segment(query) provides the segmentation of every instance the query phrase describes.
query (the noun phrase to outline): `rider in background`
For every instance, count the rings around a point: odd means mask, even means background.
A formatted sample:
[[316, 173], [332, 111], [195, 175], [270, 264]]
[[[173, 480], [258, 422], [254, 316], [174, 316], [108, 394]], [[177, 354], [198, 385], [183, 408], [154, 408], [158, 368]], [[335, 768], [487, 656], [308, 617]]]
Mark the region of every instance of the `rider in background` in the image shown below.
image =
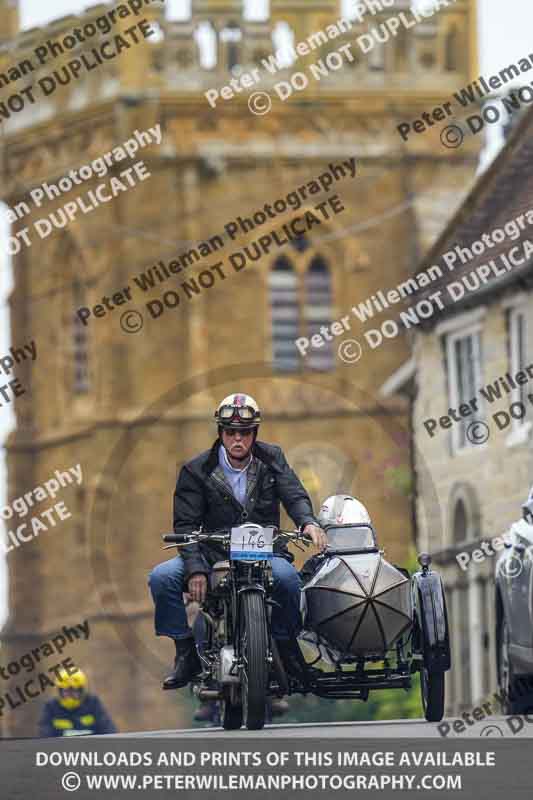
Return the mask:
[[[225, 397], [214, 414], [219, 436], [210, 449], [186, 464], [180, 471], [174, 494], [174, 531], [178, 534], [187, 534], [202, 528], [207, 531], [231, 528], [247, 522], [267, 526], [280, 524], [280, 502], [296, 525], [312, 538], [314, 544], [322, 550], [326, 545], [326, 538], [316, 521], [309, 496], [278, 446], [257, 441], [257, 434], [261, 419], [260, 410], [252, 397], [241, 392]], [[206, 597], [208, 575], [215, 561], [227, 559], [227, 553], [213, 544], [193, 544], [180, 549], [180, 555], [158, 565], [150, 574], [149, 583], [155, 606], [155, 630], [157, 636], [166, 636], [174, 640], [176, 653], [174, 667], [163, 683], [163, 689], [177, 689], [186, 685], [202, 671], [192, 632], [188, 624], [183, 599], [183, 591], [188, 592], [193, 600], [202, 603]], [[302, 656], [295, 638], [301, 627], [300, 608], [300, 578], [292, 564], [293, 558], [284, 543], [277, 541], [272, 561], [273, 579], [273, 600], [280, 604], [272, 610], [272, 631], [285, 666], [290, 674], [302, 678]]]
[[62, 669], [56, 682], [58, 693], [57, 699], [49, 700], [43, 708], [39, 724], [39, 734], [40, 738], [98, 734], [98, 735], [116, 733], [117, 729], [98, 697], [88, 693], [88, 682], [84, 673], [80, 670], [71, 675]]

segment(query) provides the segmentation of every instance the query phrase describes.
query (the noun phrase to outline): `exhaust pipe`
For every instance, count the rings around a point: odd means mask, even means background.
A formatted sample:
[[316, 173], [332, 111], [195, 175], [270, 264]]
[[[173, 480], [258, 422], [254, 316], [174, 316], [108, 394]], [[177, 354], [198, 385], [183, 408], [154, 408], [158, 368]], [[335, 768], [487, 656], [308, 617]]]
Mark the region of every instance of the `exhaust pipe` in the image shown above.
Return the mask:
[[222, 699], [222, 694], [220, 691], [197, 687], [194, 691], [194, 693], [198, 698], [202, 702], [209, 701], [218, 700]]

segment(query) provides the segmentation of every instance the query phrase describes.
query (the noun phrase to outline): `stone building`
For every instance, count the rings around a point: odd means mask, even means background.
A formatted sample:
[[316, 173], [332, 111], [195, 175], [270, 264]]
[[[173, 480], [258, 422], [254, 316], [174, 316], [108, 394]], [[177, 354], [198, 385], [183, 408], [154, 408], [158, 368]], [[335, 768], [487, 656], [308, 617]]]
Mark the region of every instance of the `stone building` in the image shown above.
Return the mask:
[[[490, 542], [508, 531], [512, 523], [521, 518], [521, 507], [532, 483], [533, 453], [531, 444], [533, 359], [533, 187], [532, 148], [533, 115], [529, 112], [513, 132], [504, 149], [478, 182], [418, 268], [421, 272], [436, 264], [444, 275], [415, 297], [417, 302], [428, 298], [431, 293], [441, 292], [441, 307], [413, 333], [413, 357], [387, 383], [384, 393], [405, 392], [413, 399], [413, 436], [418, 480], [419, 547], [428, 549], [445, 577], [453, 647], [453, 664], [447, 691], [448, 712], [455, 714], [489, 698], [497, 686], [496, 653], [495, 551]], [[484, 540], [490, 549], [483, 557], [473, 554]]]
[[[391, 285], [405, 279], [414, 260], [432, 243], [474, 179], [479, 145], [474, 138], [457, 151], [442, 147], [437, 130], [403, 143], [395, 126], [446, 100], [476, 74], [476, 4], [461, 0], [364, 55], [353, 45], [354, 59], [281, 103], [273, 85], [291, 76], [410, 4], [403, 0], [272, 76], [260, 63], [273, 51], [272, 32], [279, 23], [288, 22], [298, 43], [341, 17], [337, 0], [272, 0], [269, 20], [249, 21], [238, 0], [193, 0], [190, 21], [166, 20], [163, 3], [146, 4], [144, 15], [156, 33], [108, 59], [118, 29], [123, 34], [141, 18], [117, 18], [108, 34], [98, 28], [87, 45], [67, 40], [73, 29], [93, 25], [111, 9], [104, 4], [18, 34], [17, 2], [0, 0], [0, 54], [2, 129], [0, 148], [3, 203], [21, 213], [11, 224], [14, 286], [10, 301], [12, 344], [37, 343], [37, 360], [16, 367], [25, 394], [15, 399], [17, 426], [7, 442], [10, 501], [78, 462], [83, 468], [83, 484], [60, 490], [72, 518], [8, 553], [10, 618], [3, 632], [2, 662], [37, 646], [63, 626], [90, 620], [90, 640], [69, 646], [69, 656], [84, 667], [122, 730], [177, 727], [190, 721], [185, 692], [177, 698], [161, 692], [158, 684], [171, 658], [171, 644], [154, 638], [146, 579], [149, 569], [162, 558], [158, 536], [171, 526], [171, 498], [178, 465], [209, 445], [216, 431], [207, 424], [218, 399], [237, 387], [254, 394], [264, 410], [263, 438], [280, 443], [318, 502], [334, 490], [350, 490], [365, 500], [390, 559], [403, 560], [413, 536], [408, 485], [402, 477], [409, 468], [407, 408], [402, 400], [383, 406], [375, 390], [408, 356], [407, 342], [400, 339], [353, 366], [336, 357], [337, 341], [300, 358], [294, 338], [310, 335], [382, 287], [384, 274]], [[258, 230], [223, 238], [223, 249], [187, 267], [187, 276], [172, 274], [144, 294], [133, 278], [161, 263], [166, 265], [219, 235], [227, 223], [248, 217], [352, 157], [357, 161], [356, 177], [340, 179], [330, 191], [305, 198], [299, 216], [337, 192], [345, 211], [236, 272], [226, 257], [296, 217], [291, 208]], [[161, 125], [162, 141], [138, 151], [150, 178], [64, 223], [59, 209], [111, 179], [96, 177], [36, 206], [30, 191], [61, 181], [70, 171], [91, 163], [140, 132]], [[263, 117], [249, 112], [247, 91], [211, 109], [204, 93], [255, 67], [261, 70], [260, 90], [272, 93], [273, 109]], [[33, 735], [41, 700], [30, 701], [4, 715], [5, 735]], [[216, 40], [217, 63], [204, 67], [194, 33], [206, 24]], [[72, 60], [101, 47], [110, 39], [100, 63], [72, 74]], [[64, 52], [36, 61], [36, 50], [51, 41], [65, 42]], [[102, 302], [129, 287], [133, 301], [108, 311]], [[8, 69], [28, 59], [34, 69], [18, 78]], [[143, 329], [132, 333], [132, 318], [128, 311], [143, 313]], [[101, 306], [84, 325], [76, 310]], [[49, 234], [40, 239], [37, 222], [53, 219]], [[349, 333], [357, 340], [361, 327], [353, 316]], [[151, 316], [145, 304], [158, 300], [160, 314]], [[118, 178], [124, 166], [115, 162], [110, 174]], [[29, 246], [23, 242], [26, 227], [32, 232]], [[224, 277], [212, 267], [222, 259]], [[34, 86], [34, 102], [22, 89]]]

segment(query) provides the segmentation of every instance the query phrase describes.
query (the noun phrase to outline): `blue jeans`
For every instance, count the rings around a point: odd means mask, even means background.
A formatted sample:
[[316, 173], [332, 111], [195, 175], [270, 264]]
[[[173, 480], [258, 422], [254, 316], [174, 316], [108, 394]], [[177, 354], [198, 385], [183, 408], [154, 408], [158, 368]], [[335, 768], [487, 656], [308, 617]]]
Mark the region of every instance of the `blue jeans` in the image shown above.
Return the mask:
[[[192, 637], [192, 632], [188, 625], [182, 593], [187, 590], [184, 579], [185, 568], [183, 560], [179, 555], [156, 566], [149, 575], [149, 585], [155, 605], [155, 631], [157, 636], [167, 636], [174, 639], [182, 639]], [[277, 639], [289, 639], [297, 635], [301, 630], [300, 599], [301, 580], [297, 571], [286, 559], [276, 556], [272, 559], [273, 585], [272, 599], [280, 604], [281, 608], [274, 606], [272, 612], [272, 636]]]

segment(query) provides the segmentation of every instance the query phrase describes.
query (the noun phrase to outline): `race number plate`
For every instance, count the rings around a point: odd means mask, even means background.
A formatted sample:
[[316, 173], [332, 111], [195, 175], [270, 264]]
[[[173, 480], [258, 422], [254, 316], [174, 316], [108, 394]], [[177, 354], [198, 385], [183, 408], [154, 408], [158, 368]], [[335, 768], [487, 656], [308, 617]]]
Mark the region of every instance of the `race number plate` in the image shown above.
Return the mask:
[[253, 524], [254, 525], [243, 525], [238, 527], [232, 528], [231, 537], [230, 556], [231, 560], [249, 560], [253, 561], [271, 559], [273, 558], [273, 538], [274, 528], [270, 527], [266, 528]]

